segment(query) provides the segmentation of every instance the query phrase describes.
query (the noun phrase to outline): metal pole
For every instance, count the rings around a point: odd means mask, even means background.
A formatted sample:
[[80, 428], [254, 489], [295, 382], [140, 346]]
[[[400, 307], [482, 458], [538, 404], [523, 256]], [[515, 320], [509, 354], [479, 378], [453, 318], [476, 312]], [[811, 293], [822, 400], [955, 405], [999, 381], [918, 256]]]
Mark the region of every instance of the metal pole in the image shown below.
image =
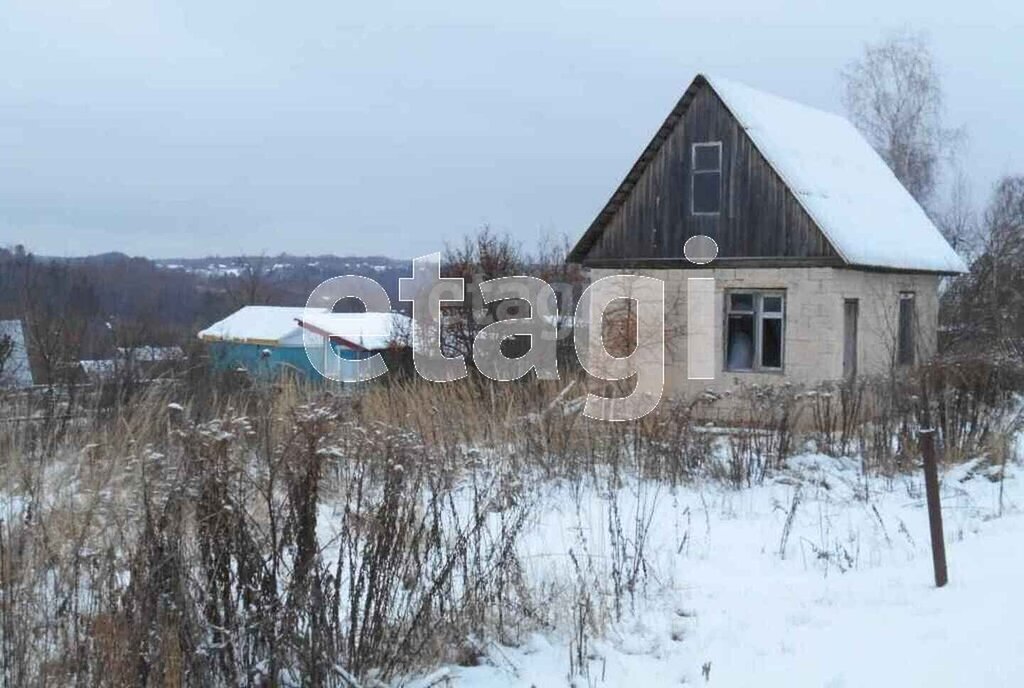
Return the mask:
[[948, 578], [939, 490], [938, 470], [935, 452], [934, 429], [922, 429], [919, 434], [923, 457], [926, 495], [930, 529], [931, 544], [936, 587], [942, 587], [947, 584]]

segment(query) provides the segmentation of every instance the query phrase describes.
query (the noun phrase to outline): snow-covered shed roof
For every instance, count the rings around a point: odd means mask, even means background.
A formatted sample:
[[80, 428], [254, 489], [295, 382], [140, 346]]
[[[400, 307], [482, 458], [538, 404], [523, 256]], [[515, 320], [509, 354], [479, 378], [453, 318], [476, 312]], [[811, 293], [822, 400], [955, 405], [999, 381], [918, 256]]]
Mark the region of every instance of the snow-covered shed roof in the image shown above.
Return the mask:
[[0, 387], [30, 387], [34, 382], [22, 324], [20, 320], [0, 320], [0, 340], [10, 340], [11, 348], [2, 366], [2, 372], [0, 372]]
[[138, 362], [144, 362], [148, 363], [180, 360], [185, 358], [185, 354], [182, 348], [178, 346], [166, 346], [145, 345], [134, 347], [117, 347], [117, 356], [123, 359], [132, 359]]
[[179, 362], [185, 360], [185, 354], [182, 348], [178, 346], [164, 346], [145, 345], [136, 347], [117, 347], [115, 358], [101, 359], [88, 359], [80, 360], [79, 364], [82, 370], [87, 376], [100, 379], [112, 377], [119, 369], [136, 368], [149, 365]]
[[340, 344], [349, 348], [374, 351], [387, 349], [393, 345], [406, 343], [411, 333], [412, 322], [409, 317], [399, 313], [375, 312], [353, 313], [311, 312], [299, 317], [299, 321], [303, 327], [314, 333], [332, 338]]
[[627, 182], [639, 176], [667, 138], [668, 130], [676, 126], [696, 90], [707, 84], [716, 93], [764, 158], [784, 182], [845, 263], [852, 266], [947, 273], [965, 272], [968, 268], [870, 144], [850, 122], [839, 115], [819, 110], [716, 76], [698, 75], [624, 182], [569, 257], [578, 260], [597, 239], [611, 215], [623, 201]]
[[88, 377], [103, 378], [112, 377], [116, 371], [117, 365], [114, 359], [86, 359], [78, 361], [83, 371]]
[[297, 322], [307, 309], [303, 307], [259, 306], [245, 306], [226, 318], [199, 332], [197, 337], [206, 341], [219, 341], [256, 344], [265, 346], [302, 347], [302, 331]]

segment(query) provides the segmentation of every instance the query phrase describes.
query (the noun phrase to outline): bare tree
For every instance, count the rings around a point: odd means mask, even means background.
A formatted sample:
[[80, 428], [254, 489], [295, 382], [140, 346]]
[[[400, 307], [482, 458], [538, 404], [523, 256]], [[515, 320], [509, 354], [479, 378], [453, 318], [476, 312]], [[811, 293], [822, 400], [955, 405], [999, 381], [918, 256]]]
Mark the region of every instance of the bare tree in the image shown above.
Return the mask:
[[4, 372], [8, 361], [12, 357], [14, 344], [13, 339], [8, 335], [0, 335], [0, 381], [2, 381]]
[[549, 235], [541, 240], [535, 255], [530, 258], [528, 272], [550, 284], [556, 293], [558, 309], [558, 360], [572, 366], [577, 364], [573, 335], [575, 327], [575, 310], [581, 295], [588, 284], [588, 278], [581, 265], [567, 262], [566, 258], [573, 245], [565, 234], [559, 236]]
[[227, 289], [237, 308], [249, 305], [262, 305], [270, 302], [269, 276], [271, 271], [267, 264], [267, 258], [265, 253], [253, 258], [243, 256], [239, 261], [239, 271], [237, 277], [228, 281]]
[[983, 234], [979, 219], [972, 200], [970, 187], [966, 173], [960, 164], [954, 161], [947, 202], [934, 219], [942, 232], [953, 248], [964, 256], [975, 257], [983, 247]]
[[963, 135], [961, 130], [946, 128], [943, 124], [943, 93], [940, 79], [927, 40], [922, 34], [902, 30], [890, 34], [879, 42], [866, 45], [863, 55], [846, 66], [841, 74], [844, 104], [852, 120], [887, 163], [897, 177], [920, 204], [929, 210], [941, 175], [941, 163], [946, 156], [954, 152]]
[[443, 344], [448, 355], [464, 355], [471, 361], [475, 337], [483, 327], [499, 319], [497, 303], [484, 304], [479, 284], [491, 279], [522, 274], [526, 262], [520, 246], [507, 235], [500, 235], [485, 226], [478, 234], [465, 236], [461, 246], [447, 246], [442, 259], [442, 271], [446, 277], [457, 277], [465, 280], [465, 299], [462, 303], [446, 305]]
[[1009, 344], [1013, 349], [1024, 335], [1024, 176], [1004, 177], [997, 185], [984, 215], [981, 228], [983, 243], [978, 257], [973, 261], [970, 273], [957, 279], [943, 298], [943, 318], [955, 341], [963, 348]]
[[42, 263], [29, 258], [25, 263], [21, 278], [20, 292], [21, 310], [25, 318], [25, 343], [39, 370], [43, 383], [52, 387], [61, 386], [73, 381], [87, 337], [89, 322], [96, 314], [96, 300], [93, 286], [86, 276], [72, 270], [67, 264], [58, 262]]

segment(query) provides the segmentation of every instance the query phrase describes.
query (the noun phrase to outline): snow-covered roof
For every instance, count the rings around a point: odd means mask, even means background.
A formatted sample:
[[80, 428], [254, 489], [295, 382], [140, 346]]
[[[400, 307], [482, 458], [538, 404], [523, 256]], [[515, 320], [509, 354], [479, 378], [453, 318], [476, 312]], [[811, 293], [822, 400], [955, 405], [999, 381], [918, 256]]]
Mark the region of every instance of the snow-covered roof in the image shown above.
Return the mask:
[[567, 258], [572, 262], [583, 261], [684, 116], [697, 91], [706, 87], [716, 93], [759, 151], [822, 232], [843, 263], [857, 267], [949, 273], [965, 272], [968, 268], [870, 144], [850, 122], [839, 115], [822, 111], [719, 77], [698, 75], [673, 109], [623, 181]]
[[181, 347], [175, 346], [147, 346], [134, 347], [118, 347], [116, 351], [116, 357], [109, 359], [87, 359], [78, 361], [83, 371], [87, 376], [98, 378], [110, 378], [120, 369], [136, 369], [146, 364], [170, 363], [184, 360], [185, 354]]
[[199, 332], [198, 338], [208, 341], [222, 341], [277, 346], [302, 347], [302, 331], [297, 322], [307, 309], [303, 307], [259, 306], [246, 306], [224, 319]]
[[116, 370], [116, 362], [112, 359], [87, 359], [79, 361], [83, 372], [90, 377], [104, 378], [113, 376]]
[[379, 350], [388, 348], [392, 343], [403, 340], [410, 333], [411, 321], [407, 316], [396, 313], [333, 313], [326, 309], [272, 306], [247, 306], [198, 333], [199, 338], [208, 341], [223, 341], [285, 347], [303, 347], [303, 322], [310, 330], [336, 337], [367, 350]]
[[968, 268], [879, 155], [855, 127], [842, 116], [812, 108], [720, 77], [704, 76], [710, 85], [844, 260], [852, 265], [945, 272], [964, 272]]
[[3, 365], [0, 374], [0, 387], [25, 387], [33, 385], [33, 378], [21, 320], [0, 320], [0, 339], [5, 340], [9, 338], [12, 346]]
[[181, 347], [177, 346], [158, 346], [146, 345], [135, 347], [118, 347], [118, 356], [125, 359], [130, 358], [138, 362], [150, 362], [171, 361], [183, 359], [185, 355]]
[[386, 349], [395, 344], [401, 344], [408, 340], [412, 326], [411, 319], [403, 314], [382, 312], [348, 313], [316, 312], [312, 310], [305, 315], [300, 315], [299, 319], [303, 327], [320, 335], [338, 338], [342, 345], [354, 345], [359, 348], [372, 351]]

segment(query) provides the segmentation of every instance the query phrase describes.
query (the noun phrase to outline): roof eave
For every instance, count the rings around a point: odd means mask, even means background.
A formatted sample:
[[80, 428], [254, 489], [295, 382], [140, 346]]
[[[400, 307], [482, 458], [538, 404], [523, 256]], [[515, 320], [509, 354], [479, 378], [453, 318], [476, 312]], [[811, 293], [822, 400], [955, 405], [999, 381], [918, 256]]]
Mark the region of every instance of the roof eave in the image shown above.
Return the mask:
[[949, 269], [927, 268], [869, 264], [853, 263], [846, 266], [852, 269], [874, 272], [884, 272], [910, 274], [928, 274], [940, 276], [957, 276], [969, 272], [963, 269]]
[[295, 318], [296, 321], [300, 327], [327, 338], [332, 342], [356, 351], [361, 351], [365, 352], [370, 350], [351, 340], [340, 335], [334, 334], [326, 330], [300, 318]]

